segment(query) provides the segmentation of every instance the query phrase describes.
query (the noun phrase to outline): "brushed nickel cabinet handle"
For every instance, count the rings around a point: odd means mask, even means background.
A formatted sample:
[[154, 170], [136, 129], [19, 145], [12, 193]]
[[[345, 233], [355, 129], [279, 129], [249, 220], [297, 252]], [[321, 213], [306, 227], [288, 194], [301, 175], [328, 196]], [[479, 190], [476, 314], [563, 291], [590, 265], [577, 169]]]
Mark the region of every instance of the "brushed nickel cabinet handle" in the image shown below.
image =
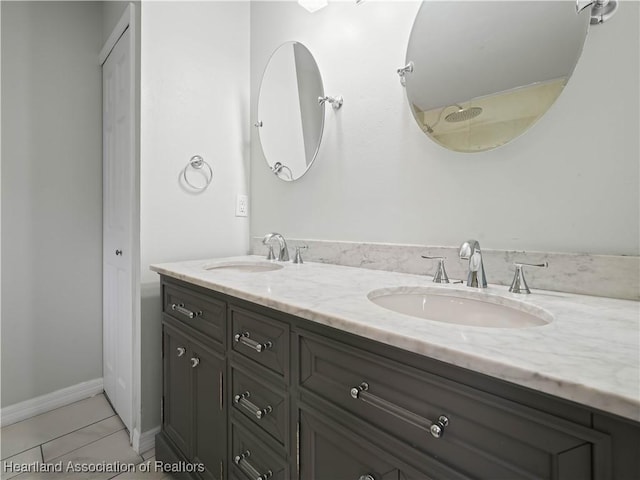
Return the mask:
[[359, 480], [375, 480], [375, 477], [373, 475], [369, 474], [364, 474], [366, 475], [361, 475], [359, 478]]
[[273, 347], [273, 344], [270, 340], [264, 343], [260, 343], [250, 338], [250, 333], [247, 331], [235, 334], [234, 338], [235, 342], [241, 343], [255, 350], [256, 352], [261, 353], [264, 351]]
[[192, 357], [191, 360], [191, 367], [194, 368], [198, 366], [200, 362], [200, 359], [197, 357]]
[[350, 393], [352, 398], [360, 400], [415, 426], [430, 433], [434, 438], [440, 438], [444, 433], [445, 427], [449, 426], [449, 421], [448, 417], [444, 415], [440, 415], [436, 421], [432, 421], [414, 413], [384, 399], [369, 393], [369, 384], [363, 381], [359, 386], [350, 388]]
[[234, 457], [233, 461], [239, 468], [253, 480], [266, 480], [272, 476], [273, 472], [269, 469], [266, 473], [262, 474], [246, 460], [251, 454], [249, 450], [248, 450]]
[[186, 349], [183, 347], [177, 347], [177, 355], [178, 357], [182, 357], [186, 352]]
[[273, 411], [272, 407], [268, 405], [264, 408], [260, 408], [248, 399], [251, 396], [249, 391], [245, 391], [244, 393], [235, 395], [234, 398], [234, 403], [239, 405], [243, 407], [247, 410], [259, 420], [265, 416]]
[[200, 316], [202, 315], [202, 311], [199, 311], [195, 312], [184, 308], [184, 304], [175, 304], [175, 303], [171, 305], [171, 309], [186, 316], [191, 319], [195, 317]]

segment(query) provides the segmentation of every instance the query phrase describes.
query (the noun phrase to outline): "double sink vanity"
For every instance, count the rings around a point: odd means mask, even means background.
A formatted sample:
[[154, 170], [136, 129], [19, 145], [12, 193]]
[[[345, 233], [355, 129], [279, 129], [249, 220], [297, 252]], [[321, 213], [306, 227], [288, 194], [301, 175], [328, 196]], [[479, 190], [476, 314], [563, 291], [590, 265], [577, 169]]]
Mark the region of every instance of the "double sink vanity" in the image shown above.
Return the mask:
[[480, 289], [461, 284], [435, 284], [426, 276], [317, 263], [268, 260], [258, 255], [157, 265], [151, 268], [161, 275], [163, 306], [163, 427], [155, 442], [158, 460], [199, 463], [201, 471], [193, 478], [371, 480], [485, 478], [614, 479], [639, 477], [640, 408], [638, 302], [539, 290], [528, 296], [508, 292], [508, 287], [491, 285]]

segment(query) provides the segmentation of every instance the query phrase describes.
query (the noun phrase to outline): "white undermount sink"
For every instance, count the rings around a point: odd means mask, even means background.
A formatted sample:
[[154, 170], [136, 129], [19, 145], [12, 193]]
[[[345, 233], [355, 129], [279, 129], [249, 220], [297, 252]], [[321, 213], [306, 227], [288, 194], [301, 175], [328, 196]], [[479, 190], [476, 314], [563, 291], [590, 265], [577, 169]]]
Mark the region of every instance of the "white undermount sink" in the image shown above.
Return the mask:
[[257, 273], [273, 271], [282, 269], [284, 267], [279, 264], [268, 262], [249, 262], [245, 261], [243, 262], [230, 262], [210, 265], [204, 267], [205, 270], [214, 271], [225, 271], [247, 273]]
[[507, 298], [475, 291], [464, 292], [424, 287], [398, 287], [398, 288], [375, 290], [368, 294], [368, 299], [376, 305], [395, 312], [415, 317], [438, 322], [479, 327], [508, 328], [521, 328], [542, 326], [550, 323], [553, 319], [549, 313], [537, 307]]

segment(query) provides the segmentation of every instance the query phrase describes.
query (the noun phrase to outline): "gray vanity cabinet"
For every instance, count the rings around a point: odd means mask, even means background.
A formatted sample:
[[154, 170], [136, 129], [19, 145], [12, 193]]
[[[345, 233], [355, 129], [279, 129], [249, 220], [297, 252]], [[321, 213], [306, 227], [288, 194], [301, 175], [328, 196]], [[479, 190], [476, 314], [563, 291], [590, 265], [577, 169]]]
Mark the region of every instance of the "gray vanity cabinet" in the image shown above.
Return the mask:
[[163, 400], [163, 430], [185, 458], [204, 466], [201, 478], [209, 480], [222, 480], [226, 454], [227, 416], [223, 399], [223, 386], [225, 367], [224, 356], [192, 337], [184, 335], [168, 321], [163, 326], [164, 391]]
[[166, 462], [186, 461], [205, 464], [206, 472], [184, 475], [192, 479], [277, 480], [449, 480], [462, 479], [637, 480], [640, 476], [640, 426], [633, 422], [441, 362], [171, 278], [163, 277], [164, 307], [163, 321], [164, 399], [162, 430], [156, 438], [156, 458]]
[[[227, 447], [227, 413], [224, 398], [224, 385], [226, 374], [225, 336], [226, 332], [226, 303], [178, 285], [163, 285], [163, 375], [162, 430], [156, 440], [157, 459], [169, 462], [188, 461], [201, 464], [205, 470], [198, 473], [203, 480], [223, 480], [226, 467]], [[190, 477], [178, 473], [178, 477]]]

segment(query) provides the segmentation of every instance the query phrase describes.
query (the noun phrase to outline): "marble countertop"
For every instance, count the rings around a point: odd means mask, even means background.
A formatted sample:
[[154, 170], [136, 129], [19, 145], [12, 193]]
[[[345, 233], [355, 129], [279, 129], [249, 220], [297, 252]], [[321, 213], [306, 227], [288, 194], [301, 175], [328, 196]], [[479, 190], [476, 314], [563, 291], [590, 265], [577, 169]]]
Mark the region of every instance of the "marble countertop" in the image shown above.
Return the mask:
[[[265, 262], [262, 256], [244, 256], [151, 265], [153, 271], [390, 345], [640, 422], [640, 302], [536, 290], [528, 296], [511, 294], [505, 286], [493, 286], [481, 291], [461, 285], [440, 285], [432, 283], [431, 277], [318, 263], [278, 263], [283, 269], [260, 272], [242, 272], [230, 269], [204, 269], [208, 267], [236, 262]], [[396, 313], [374, 304], [366, 296], [372, 290], [406, 287], [406, 291], [420, 287], [490, 299], [494, 303], [513, 304], [513, 300], [519, 301], [523, 310], [543, 311], [554, 320], [545, 325], [526, 328], [492, 328], [447, 324]]]

